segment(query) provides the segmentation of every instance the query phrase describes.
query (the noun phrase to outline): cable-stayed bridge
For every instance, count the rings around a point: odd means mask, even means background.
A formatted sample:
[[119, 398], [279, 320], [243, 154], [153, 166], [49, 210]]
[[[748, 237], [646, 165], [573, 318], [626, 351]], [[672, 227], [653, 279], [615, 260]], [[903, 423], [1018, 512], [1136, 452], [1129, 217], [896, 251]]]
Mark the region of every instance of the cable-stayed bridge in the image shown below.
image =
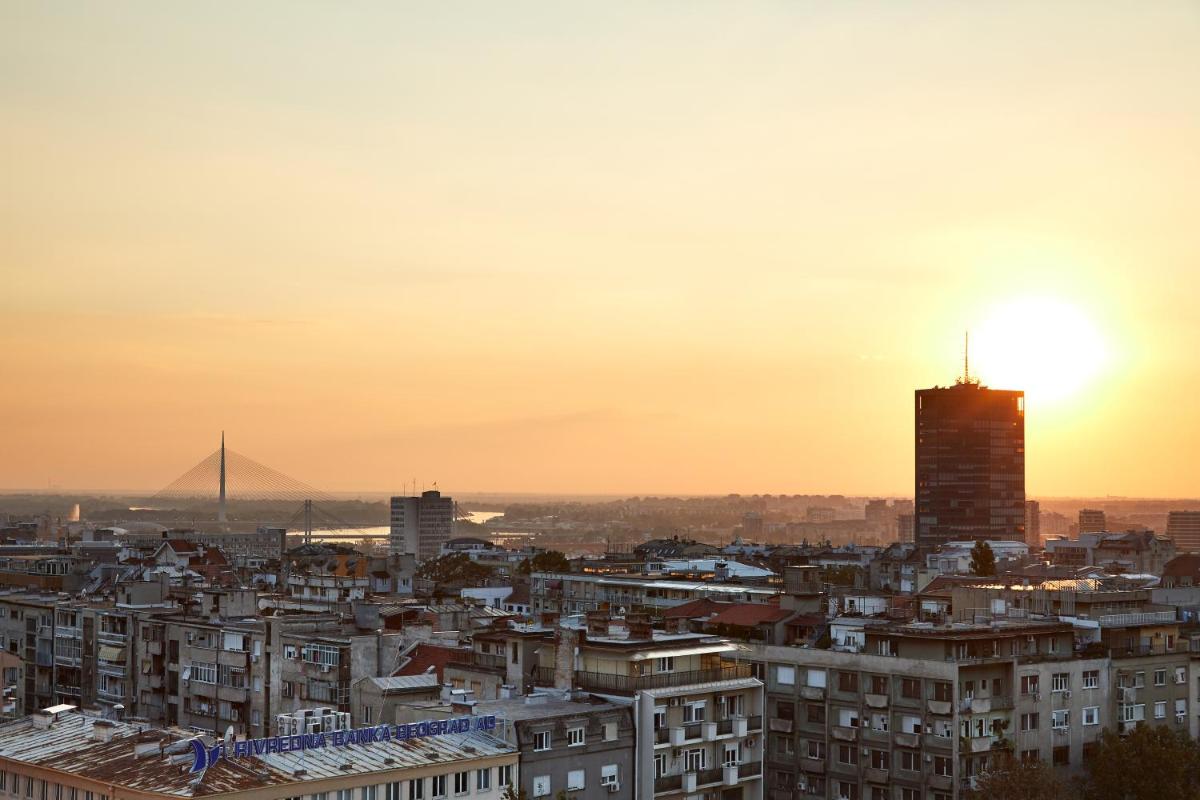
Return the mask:
[[333, 497], [309, 485], [226, 447], [223, 432], [220, 446], [210, 454], [151, 497], [150, 502], [156, 505], [185, 502], [187, 507], [201, 503], [217, 502], [217, 522], [224, 525], [228, 520], [228, 505], [230, 501], [282, 501], [298, 504], [297, 511], [281, 525], [290, 528], [302, 523], [306, 542], [310, 541], [314, 530], [350, 530], [377, 526], [351, 523], [341, 519], [325, 506], [336, 502]]

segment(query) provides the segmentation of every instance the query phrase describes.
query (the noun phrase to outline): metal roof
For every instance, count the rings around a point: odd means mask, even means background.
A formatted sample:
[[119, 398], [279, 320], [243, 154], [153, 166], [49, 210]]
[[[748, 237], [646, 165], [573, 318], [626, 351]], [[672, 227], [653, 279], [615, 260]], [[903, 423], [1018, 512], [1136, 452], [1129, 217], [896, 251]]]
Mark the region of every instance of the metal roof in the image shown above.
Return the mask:
[[415, 689], [424, 689], [440, 687], [440, 683], [436, 674], [432, 673], [423, 673], [421, 674], [384, 677], [369, 677], [362, 679], [372, 683], [383, 691], [399, 691]]
[[[192, 756], [186, 742], [191, 738], [181, 733], [147, 729], [128, 723], [103, 721], [80, 713], [59, 714], [49, 727], [39, 728], [31, 716], [0, 725], [0, 759], [7, 759], [135, 790], [184, 797], [201, 797], [298, 783], [293, 795], [312, 793], [302, 784], [352, 775], [380, 773], [379, 782], [399, 779], [391, 773], [438, 764], [468, 764], [474, 760], [515, 753], [515, 749], [487, 733], [475, 732], [259, 755], [232, 759], [222, 759], [198, 774], [190, 774]], [[93, 727], [98, 723], [112, 726], [112, 739], [106, 742], [93, 739]]]

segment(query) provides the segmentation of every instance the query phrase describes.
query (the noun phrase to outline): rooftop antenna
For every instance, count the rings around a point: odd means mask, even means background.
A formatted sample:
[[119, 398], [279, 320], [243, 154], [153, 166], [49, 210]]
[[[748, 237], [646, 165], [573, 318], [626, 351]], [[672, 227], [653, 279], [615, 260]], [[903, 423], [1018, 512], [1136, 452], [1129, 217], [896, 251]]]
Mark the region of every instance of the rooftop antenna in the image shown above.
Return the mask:
[[978, 383], [977, 379], [972, 379], [969, 367], [969, 331], [964, 331], [963, 371], [962, 377], [958, 380], [958, 384], [967, 385]]

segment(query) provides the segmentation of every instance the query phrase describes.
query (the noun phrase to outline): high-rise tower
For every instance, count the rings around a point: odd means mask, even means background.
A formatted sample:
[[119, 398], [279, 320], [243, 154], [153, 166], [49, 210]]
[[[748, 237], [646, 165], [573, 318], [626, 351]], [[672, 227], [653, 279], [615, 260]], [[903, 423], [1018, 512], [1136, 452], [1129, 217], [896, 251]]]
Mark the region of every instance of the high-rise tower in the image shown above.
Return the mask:
[[1023, 541], [1025, 537], [1025, 487], [1024, 392], [987, 389], [971, 376], [964, 357], [964, 375], [953, 385], [915, 391], [915, 541], [921, 547], [933, 547], [948, 541], [982, 539]]

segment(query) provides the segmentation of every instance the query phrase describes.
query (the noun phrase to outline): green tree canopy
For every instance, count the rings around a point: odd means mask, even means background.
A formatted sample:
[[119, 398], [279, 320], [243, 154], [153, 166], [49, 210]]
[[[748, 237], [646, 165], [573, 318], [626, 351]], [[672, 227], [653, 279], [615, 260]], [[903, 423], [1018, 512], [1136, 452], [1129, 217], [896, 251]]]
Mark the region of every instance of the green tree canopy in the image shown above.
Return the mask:
[[1200, 746], [1183, 731], [1140, 723], [1130, 734], [1121, 736], [1110, 730], [1105, 730], [1098, 741], [1096, 749], [1089, 761], [1089, 771], [1081, 786], [1083, 800], [1200, 800]]
[[472, 584], [482, 582], [492, 575], [493, 571], [490, 567], [473, 562], [465, 553], [452, 553], [425, 562], [417, 569], [417, 577], [434, 581], [438, 583], [463, 583]]
[[531, 559], [525, 559], [518, 565], [517, 574], [529, 574], [533, 572], [570, 572], [570, 566], [569, 561], [563, 553], [551, 550], [534, 555]]
[[975, 787], [968, 795], [968, 800], [1062, 800], [1070, 795], [1068, 787], [1043, 760], [1024, 760], [1016, 758], [1009, 753], [994, 755], [991, 769], [979, 777]]
[[979, 576], [991, 576], [996, 574], [996, 561], [994, 553], [986, 541], [977, 540], [970, 553], [970, 569], [973, 574]]

